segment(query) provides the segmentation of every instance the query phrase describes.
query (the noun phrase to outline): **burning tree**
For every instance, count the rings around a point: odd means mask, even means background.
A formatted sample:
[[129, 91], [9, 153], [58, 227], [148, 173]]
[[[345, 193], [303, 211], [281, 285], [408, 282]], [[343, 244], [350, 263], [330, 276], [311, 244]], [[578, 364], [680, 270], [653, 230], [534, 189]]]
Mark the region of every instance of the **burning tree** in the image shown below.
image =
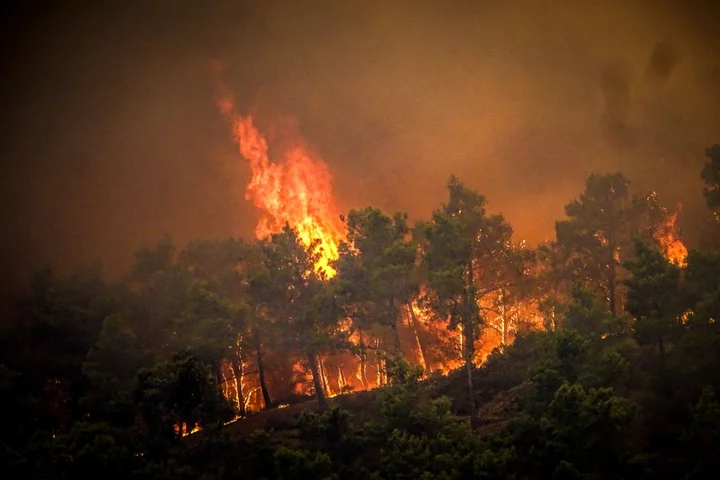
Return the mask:
[[664, 256], [673, 264], [680, 267], [685, 267], [688, 254], [688, 250], [678, 236], [676, 232], [676, 222], [680, 207], [674, 214], [667, 214], [666, 220], [659, 225], [656, 231], [655, 238]]
[[323, 352], [334, 347], [341, 334], [338, 323], [343, 313], [336, 301], [335, 284], [329, 281], [323, 272], [315, 267], [321, 255], [317, 244], [311, 244], [308, 248], [304, 245], [295, 230], [286, 225], [281, 233], [271, 235], [268, 239], [263, 240], [262, 247], [265, 254], [264, 264], [254, 280], [257, 290], [261, 292], [258, 296], [263, 306], [275, 323], [282, 327], [283, 333], [281, 341], [285, 351], [294, 352], [304, 358], [311, 372], [315, 394], [322, 408], [327, 405], [325, 398], [322, 373], [319, 366], [318, 356]]
[[494, 249], [494, 255], [485, 259], [484, 264], [477, 262], [478, 278], [484, 295], [480, 298], [479, 303], [482, 314], [485, 319], [482, 346], [483, 359], [497, 347], [503, 348], [511, 342], [517, 332], [524, 328], [529, 329], [542, 325], [542, 314], [539, 310], [532, 268], [535, 264], [535, 252], [525, 247], [524, 243], [513, 245], [508, 237], [502, 247]]
[[336, 264], [346, 301], [350, 304], [353, 318], [360, 329], [367, 329], [374, 325], [388, 327], [392, 335], [394, 355], [398, 356], [402, 355], [398, 323], [417, 294], [418, 283], [414, 274], [416, 251], [410, 240], [406, 214], [396, 212], [392, 218], [371, 207], [361, 210], [352, 210], [347, 217], [347, 240], [340, 244], [340, 257]]
[[447, 184], [449, 202], [433, 213], [431, 221], [419, 227], [424, 239], [422, 248], [427, 277], [428, 293], [424, 300], [439, 316], [450, 319], [450, 328], [460, 330], [462, 357], [466, 372], [470, 408], [474, 416], [475, 408], [472, 368], [475, 350], [474, 343], [483, 320], [478, 302], [486, 295], [498, 289], [497, 279], [501, 277], [502, 262], [498, 260], [507, 248], [512, 231], [501, 215], [487, 215], [485, 207], [486, 201], [485, 197], [463, 185], [454, 175]]
[[634, 239], [638, 238], [651, 241], [666, 212], [659, 205], [657, 196], [653, 193], [644, 197], [630, 194], [628, 180], [620, 173], [602, 175], [592, 174], [587, 179], [584, 192], [564, 207], [568, 219], [556, 222], [556, 233], [558, 245], [564, 254], [565, 262], [562, 266], [566, 279], [592, 286], [600, 297], [604, 298], [611, 313], [616, 316], [622, 308], [621, 280], [624, 274], [622, 267], [623, 260], [632, 256]]
[[633, 275], [624, 282], [629, 286], [627, 306], [628, 311], [636, 320], [633, 328], [639, 344], [656, 344], [661, 360], [665, 357], [666, 342], [677, 337], [682, 325], [681, 316], [684, 310], [682, 297], [679, 290], [680, 268], [676, 265], [664, 258], [662, 252], [638, 241], [635, 247], [636, 252], [635, 258], [627, 262], [626, 266]]
[[[320, 389], [331, 395], [331, 389], [355, 388], [343, 369], [358, 367], [356, 377], [363, 389], [370, 386], [367, 376], [368, 351], [376, 350], [377, 386], [384, 382], [382, 349], [398, 356], [417, 352], [415, 358], [429, 373], [433, 358], [443, 371], [455, 364], [448, 352], [459, 349], [469, 377], [472, 363], [485, 357], [494, 347], [507, 345], [519, 329], [542, 324], [555, 328], [555, 304], [568, 298], [574, 282], [586, 284], [604, 298], [614, 315], [622, 305], [622, 261], [631, 254], [634, 237], [656, 240], [668, 255], [682, 256], [684, 247], [675, 235], [674, 222], [658, 203], [655, 194], [644, 197], [630, 195], [627, 181], [621, 174], [591, 175], [580, 198], [565, 206], [568, 219], [556, 224], [557, 240], [534, 252], [511, 242], [512, 230], [502, 217], [485, 214], [485, 198], [453, 178], [448, 185], [450, 200], [434, 213], [431, 221], [419, 227], [418, 243], [410, 240], [406, 214], [387, 215], [374, 208], [353, 211], [342, 221], [335, 206], [330, 172], [321, 158], [315, 155], [293, 126], [272, 137], [272, 148], [253, 117], [237, 114], [230, 90], [221, 87], [219, 107], [230, 122], [239, 153], [248, 163], [253, 174], [245, 195], [263, 212], [255, 233], [263, 243], [266, 256], [274, 235], [285, 234], [289, 226], [308, 258], [313, 258], [316, 274], [325, 281], [339, 275], [336, 292], [345, 312], [337, 317], [333, 329], [350, 338], [353, 347], [341, 354], [315, 355]], [[266, 407], [271, 402], [266, 383], [265, 343], [283, 349], [287, 315], [280, 315], [277, 303], [288, 294], [268, 300], [265, 281], [259, 281], [254, 288], [252, 313], [247, 316], [243, 344], [256, 352], [260, 387]], [[263, 337], [274, 331], [272, 343]], [[481, 336], [480, 352], [477, 356], [476, 343]], [[352, 320], [339, 325], [340, 317]], [[540, 262], [532, 262], [536, 252]]]

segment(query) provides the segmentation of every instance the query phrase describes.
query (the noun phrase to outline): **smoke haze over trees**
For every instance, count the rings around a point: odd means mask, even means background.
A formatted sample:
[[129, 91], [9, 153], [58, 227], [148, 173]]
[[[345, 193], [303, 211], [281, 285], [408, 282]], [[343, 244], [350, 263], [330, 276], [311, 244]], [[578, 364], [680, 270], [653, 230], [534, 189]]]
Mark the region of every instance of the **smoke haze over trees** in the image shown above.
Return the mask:
[[[122, 477], [307, 478], [403, 478], [440, 474], [445, 478], [504, 478], [519, 472], [525, 478], [618, 478], [707, 478], [714, 472], [720, 422], [716, 397], [720, 339], [720, 287], [718, 247], [688, 252], [672, 227], [673, 216], [654, 193], [639, 194], [620, 173], [589, 175], [582, 193], [566, 205], [567, 219], [556, 222], [557, 238], [535, 249], [510, 242], [512, 228], [502, 215], [487, 214], [485, 197], [452, 176], [447, 183], [447, 198], [431, 217], [409, 229], [404, 212], [389, 216], [374, 207], [350, 211], [345, 220], [349, 228], [336, 261], [325, 264], [320, 240], [305, 243], [291, 226], [260, 240], [197, 240], [180, 249], [167, 237], [136, 252], [134, 268], [119, 281], [105, 281], [97, 268], [79, 268], [64, 277], [41, 269], [17, 305], [18, 319], [0, 339], [0, 394], [9, 416], [0, 439], [0, 458], [12, 477], [106, 475]], [[703, 172], [713, 167], [712, 146]], [[713, 177], [706, 176], [706, 189], [714, 188]]]
[[716, 8], [709, 2], [436, 1], [336, 2], [158, 0], [110, 2], [10, 2], [0, 7], [3, 65], [2, 220], [0, 292], [0, 463], [9, 478], [417, 479], [421, 478], [706, 479], [717, 475], [720, 446], [720, 65]]
[[[198, 237], [249, 235], [258, 214], [242, 197], [249, 173], [234, 157], [224, 123], [211, 101], [214, 94], [210, 60], [224, 58], [241, 110], [254, 112], [265, 127], [288, 115], [296, 118], [302, 132], [329, 163], [342, 209], [370, 204], [392, 211], [408, 211], [411, 218], [426, 217], [443, 196], [435, 181], [454, 172], [491, 199], [491, 208], [503, 212], [515, 228], [516, 236], [532, 243], [552, 237], [554, 220], [562, 215], [562, 207], [592, 171], [622, 171], [639, 186], [657, 189], [669, 205], [684, 202], [680, 223], [706, 215], [696, 173], [720, 125], [720, 50], [712, 2], [540, 2], [357, 2], [218, 1], [214, 3], [160, 0], [148, 2], [7, 2], [3, 7], [4, 118], [5, 134], [2, 150], [3, 214], [3, 291], [17, 291], [34, 269], [49, 264], [65, 270], [75, 263], [102, 261], [107, 272], [116, 275], [130, 268], [133, 250], [168, 233], [182, 243]], [[693, 244], [698, 234], [690, 220], [683, 227]]]

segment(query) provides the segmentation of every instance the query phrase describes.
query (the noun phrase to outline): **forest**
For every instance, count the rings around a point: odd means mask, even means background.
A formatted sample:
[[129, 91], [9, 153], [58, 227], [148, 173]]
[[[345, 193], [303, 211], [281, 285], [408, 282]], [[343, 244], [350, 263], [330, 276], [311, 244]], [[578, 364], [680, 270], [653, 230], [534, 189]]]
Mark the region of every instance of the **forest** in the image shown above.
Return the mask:
[[84, 266], [62, 275], [47, 269], [37, 272], [0, 339], [0, 401], [6, 417], [0, 435], [0, 458], [6, 478], [287, 479], [679, 479], [712, 479], [720, 467], [720, 243], [720, 144], [708, 148], [706, 165], [699, 174], [714, 227], [699, 247], [687, 250], [675, 225], [675, 215], [655, 192], [637, 191], [622, 173], [596, 173], [587, 177], [583, 191], [565, 205], [565, 218], [556, 221], [554, 239], [534, 247], [513, 240], [513, 228], [502, 215], [488, 212], [488, 199], [455, 177], [448, 179], [446, 200], [426, 219], [411, 223], [407, 214], [366, 207], [343, 215], [344, 237], [333, 252], [322, 238], [310, 238], [289, 223], [259, 240], [202, 238], [180, 247], [168, 237], [136, 252], [133, 269], [120, 279], [105, 279], [100, 266]]

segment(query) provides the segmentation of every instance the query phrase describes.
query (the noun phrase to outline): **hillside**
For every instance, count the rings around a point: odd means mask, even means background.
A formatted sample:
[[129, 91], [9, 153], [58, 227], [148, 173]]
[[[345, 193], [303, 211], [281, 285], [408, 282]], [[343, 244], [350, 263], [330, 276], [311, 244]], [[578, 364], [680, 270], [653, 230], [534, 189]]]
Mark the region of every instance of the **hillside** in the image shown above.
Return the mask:
[[[714, 250], [688, 252], [675, 234], [673, 218], [654, 196], [631, 195], [622, 174], [590, 175], [584, 193], [566, 206], [567, 219], [557, 222], [557, 239], [532, 249], [511, 242], [512, 229], [502, 216], [487, 214], [484, 197], [452, 177], [448, 184], [448, 202], [410, 229], [405, 214], [387, 215], [373, 207], [352, 211], [346, 220], [348, 230], [330, 275], [317, 266], [322, 255], [289, 226], [256, 243], [238, 240], [198, 241], [178, 250], [169, 238], [139, 251], [130, 276], [108, 283], [97, 269], [81, 269], [62, 277], [47, 269], [38, 273], [29, 292], [18, 304], [18, 321], [0, 339], [0, 403], [7, 415], [0, 436], [0, 459], [9, 478], [353, 480], [408, 479], [711, 479], [720, 467], [720, 321], [720, 255]], [[253, 413], [268, 405], [287, 403], [291, 406]]]
[[[278, 432], [295, 429], [294, 421], [297, 417], [306, 413], [322, 413], [315, 399], [302, 402], [284, 407], [261, 411], [235, 421], [225, 427], [233, 436], [245, 437], [258, 430], [272, 430]], [[475, 421], [476, 430], [481, 436], [487, 433], [495, 431], [509, 420], [516, 412], [515, 400], [519, 391], [519, 386], [510, 389], [483, 396], [490, 399], [480, 403]], [[353, 416], [356, 421], [364, 422], [369, 421], [380, 413], [381, 406], [378, 397], [383, 396], [384, 391], [392, 390], [394, 386], [387, 386], [368, 391], [352, 392], [331, 398], [331, 407], [345, 410]], [[447, 389], [450, 384], [457, 383], [456, 374], [452, 374], [449, 378], [439, 378], [421, 381], [422, 387], [434, 391], [436, 397], [440, 387], [438, 383], [443, 384], [443, 390]], [[196, 433], [201, 435], [202, 430]]]

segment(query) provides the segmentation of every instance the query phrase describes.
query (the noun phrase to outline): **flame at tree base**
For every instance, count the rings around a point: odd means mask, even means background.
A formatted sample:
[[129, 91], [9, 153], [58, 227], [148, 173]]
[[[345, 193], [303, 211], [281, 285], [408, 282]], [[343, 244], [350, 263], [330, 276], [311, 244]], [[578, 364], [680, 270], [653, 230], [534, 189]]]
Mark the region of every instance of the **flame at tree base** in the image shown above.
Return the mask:
[[[256, 236], [261, 239], [282, 231], [286, 224], [295, 229], [301, 242], [306, 246], [317, 245], [321, 258], [314, 266], [329, 277], [336, 275], [330, 264], [338, 257], [338, 245], [345, 235], [345, 228], [334, 202], [331, 176], [326, 164], [312, 152], [298, 135], [285, 133], [279, 149], [270, 149], [266, 138], [260, 131], [253, 117], [238, 115], [232, 94], [220, 84], [218, 106], [231, 125], [233, 138], [243, 159], [247, 161], [252, 173], [252, 178], [246, 189], [246, 196], [262, 213], [255, 230]], [[322, 387], [327, 398], [345, 393], [381, 387], [389, 382], [382, 347], [392, 344], [387, 332], [354, 331], [349, 340], [364, 351], [360, 356], [348, 351], [322, 356], [318, 359]], [[408, 361], [421, 365], [426, 377], [437, 372], [445, 374], [462, 367], [462, 336], [456, 331], [449, 330], [447, 320], [437, 318], [413, 301], [398, 328], [402, 337], [403, 354]], [[266, 408], [260, 390], [257, 368], [250, 360], [243, 370], [242, 378], [238, 379], [229, 364], [223, 367], [223, 390], [227, 398], [232, 399], [246, 414]], [[293, 402], [292, 397], [313, 395], [312, 377], [306, 365], [298, 362], [287, 366], [285, 373], [268, 383], [271, 398], [284, 406]], [[476, 343], [476, 362], [481, 364], [494, 348], [509, 339], [504, 334], [501, 341], [487, 335]], [[221, 74], [221, 65], [216, 65], [216, 73]]]

